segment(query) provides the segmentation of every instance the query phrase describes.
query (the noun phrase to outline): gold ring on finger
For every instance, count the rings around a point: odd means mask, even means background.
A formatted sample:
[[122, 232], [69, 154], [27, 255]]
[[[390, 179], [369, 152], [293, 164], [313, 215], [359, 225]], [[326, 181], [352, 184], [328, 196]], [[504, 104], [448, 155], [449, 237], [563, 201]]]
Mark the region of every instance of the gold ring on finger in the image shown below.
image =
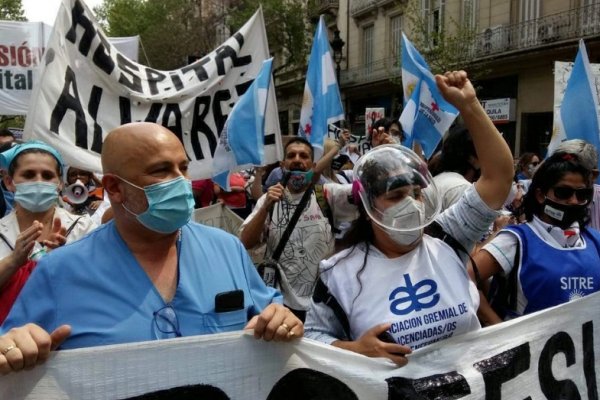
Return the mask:
[[9, 345], [1, 351], [0, 352], [2, 355], [6, 355], [7, 354], [11, 351], [17, 348], [16, 345]]

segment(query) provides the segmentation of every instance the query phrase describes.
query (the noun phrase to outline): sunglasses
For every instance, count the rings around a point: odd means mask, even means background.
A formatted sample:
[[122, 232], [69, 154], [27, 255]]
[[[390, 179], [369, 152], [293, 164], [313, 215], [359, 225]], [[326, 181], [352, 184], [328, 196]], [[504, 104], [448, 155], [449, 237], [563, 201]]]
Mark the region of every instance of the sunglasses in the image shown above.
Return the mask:
[[557, 186], [552, 188], [554, 193], [555, 197], [560, 200], [566, 200], [571, 199], [574, 193], [579, 202], [582, 203], [590, 201], [593, 195], [593, 188], [582, 188], [576, 189], [571, 187], [563, 186]]

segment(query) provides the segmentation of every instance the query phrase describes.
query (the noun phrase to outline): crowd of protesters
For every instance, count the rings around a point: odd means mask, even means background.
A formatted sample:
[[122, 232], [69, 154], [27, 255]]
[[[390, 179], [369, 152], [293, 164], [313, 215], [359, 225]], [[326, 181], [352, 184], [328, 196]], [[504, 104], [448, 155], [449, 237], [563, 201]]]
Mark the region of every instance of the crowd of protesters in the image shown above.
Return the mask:
[[[371, 357], [386, 357], [402, 367], [412, 350], [492, 324], [542, 310], [600, 290], [600, 250], [597, 149], [582, 141], [566, 141], [544, 160], [534, 153], [523, 153], [516, 166], [509, 147], [483, 109], [464, 70], [435, 76], [442, 96], [459, 110], [461, 116], [428, 164], [419, 151], [404, 147], [401, 125], [395, 120], [380, 120], [370, 133], [372, 149], [357, 158], [347, 130], [325, 143], [320, 155], [303, 137], [288, 141], [281, 163], [231, 174], [228, 192], [209, 179], [189, 181], [187, 156], [179, 139], [167, 129], [153, 123], [132, 123], [113, 129], [102, 144], [102, 175], [74, 166], [66, 166], [60, 153], [48, 144], [35, 141], [19, 143], [1, 133], [0, 274], [0, 374], [30, 368], [45, 361], [51, 350], [87, 347], [249, 329], [264, 340], [291, 341], [304, 336]], [[244, 219], [237, 236], [190, 221], [194, 209], [221, 203]], [[247, 251], [259, 249], [261, 262], [253, 263]]]

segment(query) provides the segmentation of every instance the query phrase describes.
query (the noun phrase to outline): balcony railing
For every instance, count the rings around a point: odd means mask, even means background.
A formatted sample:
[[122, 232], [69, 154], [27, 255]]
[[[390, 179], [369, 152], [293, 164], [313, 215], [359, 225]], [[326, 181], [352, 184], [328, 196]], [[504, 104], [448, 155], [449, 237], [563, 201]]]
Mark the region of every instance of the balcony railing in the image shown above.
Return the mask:
[[375, 61], [365, 66], [353, 68], [347, 70], [341, 71], [340, 81], [342, 86], [349, 86], [371, 82], [388, 79], [401, 76], [401, 72], [400, 57], [391, 57]]
[[600, 3], [563, 12], [520, 23], [489, 28], [477, 35], [472, 50], [471, 56], [477, 59], [504, 53], [541, 47], [554, 43], [600, 34]]
[[315, 16], [332, 11], [337, 11], [339, 7], [339, 0], [310, 0], [309, 5], [310, 15]]
[[377, 8], [377, 0], [355, 0], [351, 2], [350, 14], [355, 17], [363, 13], [371, 10]]
[[[594, 4], [520, 23], [489, 28], [477, 35], [471, 46], [466, 51], [457, 49], [471, 60], [482, 60], [489, 57], [546, 47], [556, 43], [572, 41], [576, 39], [600, 35], [600, 4]], [[378, 60], [370, 64], [341, 71], [340, 84], [344, 86], [352, 86], [396, 78], [401, 76], [401, 66], [399, 58], [388, 58], [386, 59]], [[354, 7], [378, 4], [378, 0], [353, 1]]]

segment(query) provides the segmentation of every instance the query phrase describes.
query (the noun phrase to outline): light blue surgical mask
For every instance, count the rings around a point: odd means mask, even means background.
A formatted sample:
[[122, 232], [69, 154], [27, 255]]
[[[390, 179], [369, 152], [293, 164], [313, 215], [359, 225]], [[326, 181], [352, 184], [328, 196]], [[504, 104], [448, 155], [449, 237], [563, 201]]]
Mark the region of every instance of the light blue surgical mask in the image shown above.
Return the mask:
[[57, 203], [58, 195], [58, 187], [57, 183], [36, 181], [37, 182], [27, 182], [15, 184], [16, 189], [14, 199], [20, 206], [29, 211], [35, 213], [40, 212], [44, 212], [48, 210]]
[[124, 209], [136, 217], [139, 222], [147, 228], [153, 231], [161, 233], [172, 233], [176, 231], [189, 221], [194, 208], [194, 200], [190, 181], [182, 176], [180, 176], [171, 180], [150, 185], [142, 188], [120, 177], [119, 178], [128, 184], [136, 188], [144, 191], [148, 204], [147, 210], [139, 214], [132, 212], [122, 203]]

